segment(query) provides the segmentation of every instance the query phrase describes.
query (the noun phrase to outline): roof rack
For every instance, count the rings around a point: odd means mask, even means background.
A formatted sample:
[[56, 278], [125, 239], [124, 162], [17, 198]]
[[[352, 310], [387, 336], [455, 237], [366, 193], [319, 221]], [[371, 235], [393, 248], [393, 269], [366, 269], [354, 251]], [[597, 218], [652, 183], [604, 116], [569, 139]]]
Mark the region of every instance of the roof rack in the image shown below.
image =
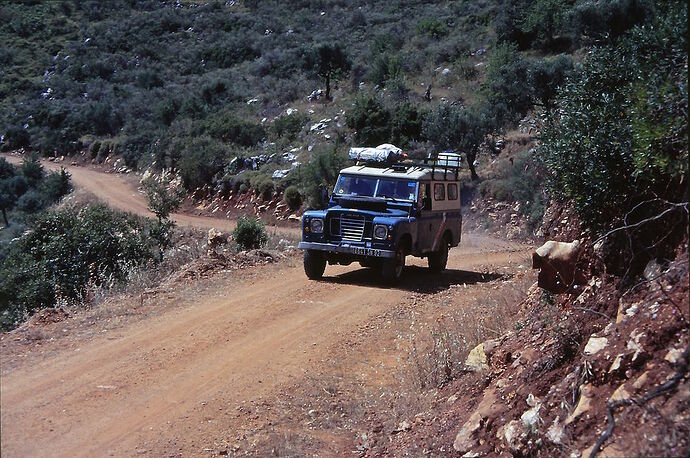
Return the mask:
[[431, 169], [432, 174], [432, 178], [436, 178], [436, 172], [443, 172], [443, 181], [453, 178], [456, 182], [458, 180], [459, 172], [462, 156], [453, 150], [447, 150], [440, 153], [429, 153], [426, 158], [420, 161], [407, 160], [407, 155], [398, 148], [389, 144], [384, 144], [374, 148], [351, 148], [349, 153], [350, 159], [354, 161], [358, 165], [362, 165], [373, 167], [390, 168], [398, 172], [405, 172], [411, 167], [415, 167], [427, 169]]
[[459, 172], [461, 164], [462, 156], [454, 151], [449, 150], [441, 153], [430, 153], [421, 161], [415, 161], [407, 162], [408, 166], [414, 166], [429, 169], [432, 171], [432, 178], [436, 180], [436, 172], [443, 172], [443, 180], [445, 181], [452, 177], [456, 182], [459, 178]]

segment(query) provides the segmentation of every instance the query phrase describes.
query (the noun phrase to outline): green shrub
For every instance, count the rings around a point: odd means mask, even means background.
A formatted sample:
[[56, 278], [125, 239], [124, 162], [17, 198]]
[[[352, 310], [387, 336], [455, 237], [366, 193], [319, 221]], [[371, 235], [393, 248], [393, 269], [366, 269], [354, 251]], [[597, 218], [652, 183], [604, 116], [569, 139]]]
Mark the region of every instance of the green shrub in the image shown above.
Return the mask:
[[285, 114], [280, 116], [275, 119], [271, 128], [272, 131], [277, 138], [285, 138], [288, 140], [294, 140], [308, 121], [308, 116], [293, 113], [289, 115]]
[[207, 133], [215, 139], [233, 143], [243, 146], [253, 146], [265, 138], [265, 130], [263, 126], [244, 120], [242, 120], [229, 113], [222, 113], [212, 117], [205, 123]]
[[684, 65], [687, 61], [687, 35], [681, 32], [687, 23], [687, 10], [677, 7], [674, 12], [647, 27], [638, 28], [627, 34], [616, 44], [592, 50], [581, 69], [562, 87], [557, 110], [544, 131], [540, 152], [553, 177], [553, 190], [559, 195], [573, 200], [582, 217], [593, 230], [599, 231], [622, 223], [623, 216], [640, 202], [658, 197], [676, 201], [682, 198], [684, 188], [680, 184], [686, 175], [688, 164], [687, 133], [687, 69]]
[[153, 256], [145, 222], [141, 219], [122, 213], [115, 212], [102, 205], [92, 205], [81, 210], [67, 209], [46, 212], [37, 219], [32, 230], [10, 245], [8, 255], [0, 266], [0, 324], [4, 330], [13, 327], [27, 315], [41, 308], [54, 306], [59, 298], [74, 300], [83, 298], [87, 285], [110, 287], [117, 282], [124, 281], [132, 269], [147, 263]]
[[296, 186], [292, 185], [293, 186], [288, 186], [285, 190], [283, 194], [283, 200], [288, 206], [293, 211], [299, 208], [302, 204], [302, 196], [299, 190]]
[[93, 160], [97, 157], [101, 147], [101, 142], [98, 140], [94, 140], [89, 147], [89, 150], [90, 156]]
[[268, 236], [263, 223], [260, 219], [255, 217], [251, 218], [244, 217], [240, 217], [237, 223], [237, 227], [234, 229], [233, 236], [239, 246], [244, 249], [252, 249], [264, 247], [268, 241]]
[[480, 194], [485, 197], [489, 196], [497, 200], [512, 203], [516, 201], [520, 203], [519, 213], [528, 217], [528, 225], [530, 229], [535, 229], [541, 222], [545, 208], [544, 187], [544, 181], [545, 171], [543, 165], [534, 157], [533, 150], [517, 154], [512, 163], [504, 163], [495, 176], [485, 179], [479, 186]]
[[355, 130], [355, 141], [364, 146], [375, 146], [379, 144], [389, 142], [390, 128], [390, 114], [378, 97], [372, 95], [370, 96], [361, 96], [357, 98], [352, 108], [346, 112], [346, 123], [349, 128]]
[[259, 186], [258, 190], [264, 201], [265, 200], [269, 200], [272, 198], [275, 188], [273, 181], [269, 177], [267, 179], [261, 182]]
[[[614, 227], [625, 225], [633, 227], [608, 239], [614, 250], [619, 250], [617, 270], [634, 273], [651, 257], [670, 257], [675, 245], [687, 230], [687, 210], [683, 210], [679, 202], [687, 201], [688, 138], [687, 123], [687, 10], [683, 4], [668, 5], [667, 12], [649, 25], [633, 29], [614, 44], [592, 50], [581, 67], [562, 88], [557, 105], [543, 132], [539, 151], [551, 175], [551, 187], [556, 196], [571, 200], [586, 226], [598, 235]], [[641, 223], [652, 217], [653, 224]]]
[[328, 147], [324, 147], [314, 150], [308, 163], [303, 166], [301, 176], [302, 182], [300, 187], [304, 189], [309, 200], [309, 204], [313, 209], [323, 204], [321, 201], [321, 187], [324, 186], [330, 190], [334, 187], [337, 178], [341, 169], [345, 167], [348, 162], [348, 158], [346, 154], [336, 146]]
[[448, 27], [444, 23], [439, 20], [435, 18], [425, 18], [418, 21], [416, 25], [416, 30], [418, 34], [423, 35], [428, 35], [434, 38], [440, 38], [448, 33]]
[[239, 188], [238, 189], [240, 194], [245, 194], [249, 189], [248, 185], [246, 183], [242, 182], [239, 186]]

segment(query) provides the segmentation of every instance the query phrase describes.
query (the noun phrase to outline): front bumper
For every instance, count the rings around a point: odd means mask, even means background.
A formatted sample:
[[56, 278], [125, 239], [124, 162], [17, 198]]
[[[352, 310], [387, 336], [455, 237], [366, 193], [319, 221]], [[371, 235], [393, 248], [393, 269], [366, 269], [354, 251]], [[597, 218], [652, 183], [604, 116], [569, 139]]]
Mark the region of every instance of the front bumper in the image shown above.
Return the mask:
[[393, 258], [396, 256], [396, 252], [394, 251], [356, 246], [345, 244], [306, 242], [301, 242], [297, 245], [299, 249], [324, 251], [332, 253], [340, 253], [366, 257]]

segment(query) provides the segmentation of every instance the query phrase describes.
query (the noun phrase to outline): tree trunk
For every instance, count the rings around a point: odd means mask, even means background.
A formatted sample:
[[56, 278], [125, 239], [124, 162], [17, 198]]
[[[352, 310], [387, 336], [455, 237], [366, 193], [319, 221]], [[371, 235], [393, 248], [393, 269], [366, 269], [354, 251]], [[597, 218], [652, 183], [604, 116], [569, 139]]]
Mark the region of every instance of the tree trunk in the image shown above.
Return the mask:
[[330, 74], [327, 74], [325, 79], [326, 87], [326, 91], [325, 96], [326, 100], [330, 100]]
[[479, 176], [477, 175], [475, 167], [474, 162], [476, 158], [476, 153], [473, 152], [471, 153], [468, 152], [466, 155], [466, 159], [471, 173], [471, 178], [474, 182], [475, 181], [479, 179]]
[[7, 217], [6, 210], [7, 209], [3, 208], [2, 211], [3, 218], [5, 223], [5, 226], [8, 227], [10, 226], [10, 224]]

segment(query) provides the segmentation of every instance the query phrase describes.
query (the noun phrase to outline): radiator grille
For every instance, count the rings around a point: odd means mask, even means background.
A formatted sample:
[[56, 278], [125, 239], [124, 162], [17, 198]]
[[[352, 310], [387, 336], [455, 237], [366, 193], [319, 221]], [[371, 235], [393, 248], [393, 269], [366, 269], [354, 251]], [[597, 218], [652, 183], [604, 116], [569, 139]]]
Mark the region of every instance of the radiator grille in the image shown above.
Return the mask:
[[365, 219], [363, 216], [355, 215], [343, 214], [340, 219], [340, 233], [342, 240], [357, 241], [361, 241], [363, 240], [365, 225]]

